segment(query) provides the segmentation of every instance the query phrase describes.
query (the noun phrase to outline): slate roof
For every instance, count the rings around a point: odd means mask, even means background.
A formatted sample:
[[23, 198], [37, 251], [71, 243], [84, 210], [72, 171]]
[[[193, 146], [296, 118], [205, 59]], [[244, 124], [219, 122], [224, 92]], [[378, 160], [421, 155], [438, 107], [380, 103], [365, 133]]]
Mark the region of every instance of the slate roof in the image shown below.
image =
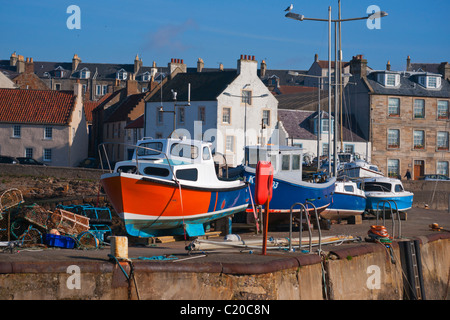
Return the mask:
[[[177, 91], [177, 101], [188, 101], [188, 83], [191, 83], [190, 101], [214, 101], [226, 88], [230, 83], [234, 81], [237, 76], [237, 71], [217, 71], [215, 72], [185, 73], [179, 73], [171, 80], [162, 86], [162, 101], [166, 102], [169, 101], [173, 101], [173, 96], [171, 90]], [[161, 93], [155, 93], [147, 102], [157, 102], [161, 101]]]
[[385, 71], [375, 71], [367, 74], [367, 80], [372, 89], [374, 94], [387, 95], [409, 96], [424, 97], [446, 98], [450, 98], [450, 81], [443, 79], [441, 81], [441, 87], [436, 89], [428, 89], [418, 84], [417, 76], [418, 77], [420, 73], [410, 72], [396, 72], [400, 74], [400, 85], [396, 87], [386, 87], [381, 84], [377, 81], [377, 73]]
[[[299, 92], [291, 94], [286, 94], [276, 95], [275, 97], [278, 101], [278, 108], [280, 109], [305, 110], [316, 111], [318, 106], [319, 97], [317, 89], [313, 91], [307, 90], [303, 92]], [[327, 111], [328, 109], [328, 90], [323, 90], [320, 92], [321, 96], [321, 109]], [[334, 99], [332, 96], [332, 104], [334, 107]]]
[[0, 89], [0, 122], [19, 123], [28, 123], [33, 124], [37, 123], [61, 125], [67, 125], [70, 121], [76, 97], [72, 91], [35, 90], [5, 89]]
[[[298, 139], [313, 140], [317, 140], [317, 135], [314, 133], [313, 122], [312, 120], [317, 116], [317, 112], [310, 111], [306, 110], [294, 110], [278, 109], [278, 115], [279, 121], [283, 122], [283, 126], [288, 133], [290, 138]], [[365, 140], [361, 137], [347, 128], [343, 126], [343, 142], [365, 142]], [[323, 117], [328, 119], [328, 114], [324, 112]]]

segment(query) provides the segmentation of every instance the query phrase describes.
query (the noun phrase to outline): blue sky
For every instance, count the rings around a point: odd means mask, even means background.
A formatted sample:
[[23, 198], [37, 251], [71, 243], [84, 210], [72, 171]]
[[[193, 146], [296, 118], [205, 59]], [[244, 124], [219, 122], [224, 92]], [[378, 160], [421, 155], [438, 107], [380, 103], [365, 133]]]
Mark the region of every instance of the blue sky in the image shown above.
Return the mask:
[[[84, 62], [109, 63], [132, 63], [137, 53], [147, 66], [154, 61], [160, 66], [166, 66], [172, 57], [183, 59], [189, 66], [194, 67], [199, 56], [203, 59], [206, 67], [215, 68], [221, 63], [227, 68], [235, 68], [237, 60], [241, 54], [254, 55], [257, 61], [266, 60], [269, 69], [309, 69], [316, 52], [323, 61], [328, 58], [328, 27], [326, 22], [305, 21], [301, 22], [285, 18], [284, 10], [290, 3], [294, 4], [294, 12], [303, 14], [307, 17], [328, 19], [328, 7], [332, 6], [333, 18], [337, 18], [337, 0], [208, 0], [98, 0], [94, 1], [58, 0], [22, 1], [0, 0], [0, 59], [8, 59], [12, 52], [43, 61], [58, 61], [69, 62], [76, 52]], [[390, 15], [381, 20], [381, 29], [369, 29], [364, 21], [344, 22], [342, 28], [343, 60], [350, 60], [353, 55], [363, 54], [372, 68], [383, 69], [389, 59], [394, 70], [404, 70], [408, 54], [414, 62], [438, 63], [450, 60], [450, 24], [448, 18], [450, 0], [421, 1], [417, 0], [342, 0], [342, 18], [366, 17], [368, 6], [375, 5]], [[70, 15], [66, 12], [69, 5], [78, 5], [81, 11], [81, 29], [68, 30], [66, 22]]]

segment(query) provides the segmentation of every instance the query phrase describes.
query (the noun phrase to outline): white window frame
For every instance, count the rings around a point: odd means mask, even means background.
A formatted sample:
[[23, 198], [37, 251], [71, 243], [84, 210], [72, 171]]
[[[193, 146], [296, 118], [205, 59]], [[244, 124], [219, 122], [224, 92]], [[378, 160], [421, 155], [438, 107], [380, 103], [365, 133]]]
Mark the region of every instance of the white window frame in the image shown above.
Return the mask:
[[225, 124], [231, 124], [231, 108], [229, 107], [223, 107], [222, 110], [222, 123]]
[[12, 137], [15, 138], [21, 138], [21, 126], [19, 125], [13, 125], [13, 130]]
[[51, 162], [52, 160], [52, 149], [50, 148], [47, 148], [43, 149], [43, 161], [47, 162]]
[[45, 126], [47, 127], [44, 127], [44, 139], [47, 140], [52, 140], [53, 138], [53, 128], [49, 126]]
[[227, 135], [226, 137], [225, 150], [228, 152], [234, 152], [235, 150], [235, 137], [230, 135]]
[[[400, 98], [391, 97], [389, 98], [388, 99], [388, 116], [400, 116]], [[396, 112], [392, 112], [394, 109], [395, 107]]]

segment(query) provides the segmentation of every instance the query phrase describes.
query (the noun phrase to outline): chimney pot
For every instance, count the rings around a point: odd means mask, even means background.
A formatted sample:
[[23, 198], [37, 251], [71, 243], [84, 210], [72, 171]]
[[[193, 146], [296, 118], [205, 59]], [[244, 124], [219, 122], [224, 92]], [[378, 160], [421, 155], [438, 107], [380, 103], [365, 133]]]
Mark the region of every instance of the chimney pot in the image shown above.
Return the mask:
[[181, 64], [183, 64], [183, 59], [181, 59]]
[[243, 59], [243, 55], [241, 53], [240, 57], [241, 61]]
[[255, 56], [253, 54], [252, 58], [253, 62], [255, 60]]

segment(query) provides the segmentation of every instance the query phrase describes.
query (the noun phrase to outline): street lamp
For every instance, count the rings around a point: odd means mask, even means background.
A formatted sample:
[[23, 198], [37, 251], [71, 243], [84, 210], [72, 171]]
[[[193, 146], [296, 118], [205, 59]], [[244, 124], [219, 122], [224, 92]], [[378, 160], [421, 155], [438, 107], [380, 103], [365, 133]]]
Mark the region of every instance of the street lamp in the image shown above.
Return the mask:
[[175, 132], [176, 128], [176, 107], [179, 106], [190, 106], [190, 95], [191, 85], [192, 84], [188, 83], [188, 99], [187, 103], [181, 104], [177, 104], [177, 92], [172, 89], [171, 90], [172, 95], [172, 99], [174, 102], [174, 106], [173, 111], [165, 110], [163, 108], [162, 103], [159, 109], [159, 112], [164, 113], [172, 113], [173, 115], [173, 132]]
[[[328, 41], [329, 39], [328, 48], [328, 70], [329, 84], [328, 88], [329, 92], [329, 113], [331, 116], [331, 22], [335, 24], [335, 73], [335, 116], [336, 114], [338, 101], [337, 96], [338, 85], [337, 80], [337, 44], [337, 23], [339, 27], [339, 65], [341, 65], [341, 41], [340, 30], [341, 22], [374, 19], [385, 17], [389, 14], [383, 11], [373, 13], [363, 17], [345, 19], [341, 19], [341, 11], [340, 0], [338, 0], [339, 6], [339, 19], [331, 20], [331, 7], [328, 7], [328, 19], [309, 18], [299, 14], [290, 11], [284, 16], [288, 18], [300, 21], [306, 20], [328, 22], [328, 34], [329, 32]], [[337, 122], [335, 118], [334, 127], [334, 152], [333, 156], [334, 164], [334, 176], [337, 175]], [[329, 162], [328, 172], [331, 173], [331, 156], [330, 151], [331, 141], [329, 140], [328, 156]], [[341, 85], [341, 71], [339, 68], [339, 80]]]

